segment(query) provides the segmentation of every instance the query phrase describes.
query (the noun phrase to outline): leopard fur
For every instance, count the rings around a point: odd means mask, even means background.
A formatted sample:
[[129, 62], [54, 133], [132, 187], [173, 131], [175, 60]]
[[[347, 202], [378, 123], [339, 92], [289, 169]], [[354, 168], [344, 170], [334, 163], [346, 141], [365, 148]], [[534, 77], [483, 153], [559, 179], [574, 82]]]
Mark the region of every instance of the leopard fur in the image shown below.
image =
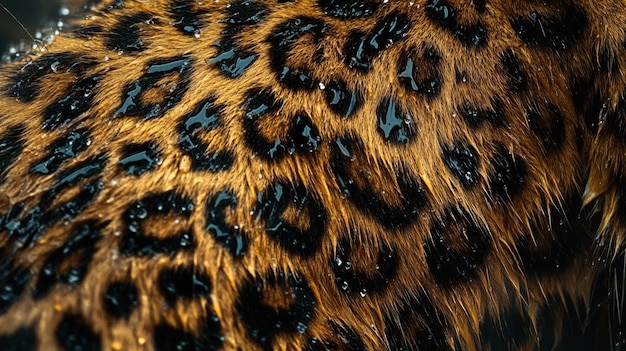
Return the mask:
[[273, 0], [107, 0], [97, 4], [44, 48], [0, 68], [0, 344], [12, 350], [421, 350], [626, 350], [623, 298], [626, 215], [626, 8], [620, 0], [507, 1], [503, 0], [415, 0], [409, 1]]

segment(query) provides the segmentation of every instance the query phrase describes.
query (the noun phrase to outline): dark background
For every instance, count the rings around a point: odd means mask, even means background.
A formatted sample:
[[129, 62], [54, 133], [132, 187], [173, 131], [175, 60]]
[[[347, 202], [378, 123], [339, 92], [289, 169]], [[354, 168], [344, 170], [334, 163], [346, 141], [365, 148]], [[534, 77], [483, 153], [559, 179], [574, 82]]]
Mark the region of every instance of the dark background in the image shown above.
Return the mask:
[[[60, 11], [61, 6], [64, 5], [71, 9], [71, 13], [76, 13], [83, 1], [73, 0], [0, 0], [0, 4], [5, 6], [27, 29], [30, 34], [34, 37], [38, 30], [49, 28], [56, 28], [56, 22], [61, 18]], [[0, 7], [0, 54], [6, 53], [10, 46], [21, 43], [30, 44], [31, 40], [15, 19], [14, 20], [8, 12]]]

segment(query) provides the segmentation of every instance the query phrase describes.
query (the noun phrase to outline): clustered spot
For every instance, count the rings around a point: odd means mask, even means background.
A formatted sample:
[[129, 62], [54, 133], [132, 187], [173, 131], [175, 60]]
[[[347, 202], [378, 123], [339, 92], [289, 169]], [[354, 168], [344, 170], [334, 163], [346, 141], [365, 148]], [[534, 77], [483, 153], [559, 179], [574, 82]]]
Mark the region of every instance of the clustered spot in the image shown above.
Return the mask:
[[[310, 257], [319, 250], [322, 239], [326, 232], [327, 216], [326, 210], [320, 200], [302, 184], [277, 181], [270, 185], [257, 198], [257, 212], [259, 216], [265, 223], [265, 232], [285, 250], [289, 253], [303, 257]], [[303, 229], [298, 223], [294, 223], [292, 219], [284, 217], [287, 212], [296, 213], [299, 218], [297, 222], [305, 221], [306, 225]]]
[[[242, 320], [248, 336], [265, 351], [272, 351], [275, 338], [289, 334], [304, 334], [307, 330], [311, 321], [315, 315], [317, 302], [309, 284], [304, 276], [297, 272], [271, 271], [255, 279], [248, 279], [241, 288], [236, 304], [236, 308]], [[267, 295], [272, 295], [273, 299], [266, 298]]]
[[299, 39], [307, 34], [311, 34], [316, 42], [319, 42], [326, 30], [327, 25], [319, 20], [308, 17], [297, 17], [286, 21], [276, 27], [272, 33], [266, 39], [270, 46], [269, 52], [270, 60], [270, 68], [274, 72], [279, 83], [292, 90], [303, 90], [310, 91], [314, 89], [318, 84], [317, 80], [313, 78], [312, 74], [308, 69], [300, 67], [290, 67], [287, 63], [287, 59]]
[[458, 112], [470, 127], [474, 128], [478, 128], [485, 122], [486, 122], [493, 126], [501, 126], [505, 124], [505, 116], [503, 103], [499, 97], [494, 97], [490, 99], [491, 107], [479, 106], [477, 104], [467, 101], [457, 107]]
[[4, 345], [3, 346], [4, 351], [37, 351], [37, 339], [35, 331], [32, 327], [24, 327], [18, 329], [11, 334], [7, 335], [0, 335], [0, 345]]
[[[245, 141], [255, 154], [260, 156], [267, 161], [272, 160], [278, 161], [288, 155], [299, 154], [309, 154], [319, 149], [321, 137], [317, 128], [307, 114], [300, 112], [290, 117], [289, 125], [284, 136], [264, 136], [261, 131], [263, 126], [268, 125], [275, 126], [279, 119], [277, 112], [282, 104], [269, 89], [262, 90], [252, 89], [245, 94], [247, 98], [242, 107], [244, 111], [243, 122]], [[278, 128], [266, 128], [275, 130]], [[279, 116], [285, 118], [288, 116]]]
[[95, 333], [89, 326], [89, 324], [82, 316], [75, 314], [65, 314], [60, 322], [56, 332], [56, 338], [59, 345], [66, 351], [74, 351], [78, 350], [85, 351], [98, 351], [102, 349], [100, 336]]
[[318, 5], [326, 15], [341, 19], [367, 18], [376, 12], [380, 6], [380, 2], [370, 1], [357, 1], [359, 2], [348, 0], [318, 0]]
[[411, 27], [409, 19], [403, 14], [394, 12], [387, 15], [377, 22], [375, 26], [370, 33], [365, 33], [359, 30], [353, 30], [343, 48], [343, 62], [351, 69], [366, 73], [370, 71], [373, 59], [377, 57], [380, 53], [406, 36]]
[[214, 351], [221, 350], [224, 340], [221, 325], [219, 318], [210, 307], [207, 306], [204, 317], [200, 321], [200, 325], [197, 333], [192, 333], [165, 323], [156, 326], [153, 332], [154, 340], [153, 338], [154, 345], [153, 346], [156, 351], [169, 351], [173, 350], [188, 351]]
[[[571, 101], [573, 102], [577, 114], [583, 116], [586, 128], [592, 133], [596, 133], [600, 124], [607, 116], [608, 110], [608, 99], [601, 95], [600, 91], [596, 88], [593, 80], [594, 74], [587, 76], [575, 76], [570, 79], [569, 85], [569, 89], [572, 93]], [[620, 118], [616, 120], [607, 118], [606, 123], [620, 122]], [[613, 128], [605, 128], [605, 130], [610, 130]], [[620, 112], [620, 109], [615, 110]], [[620, 106], [622, 103], [618, 103]]]
[[44, 113], [43, 130], [54, 130], [59, 129], [72, 122], [85, 113], [93, 106], [94, 92], [100, 80], [100, 76], [81, 76], [78, 81], [72, 84], [61, 98], [46, 107]]
[[219, 49], [219, 51], [214, 58], [205, 59], [207, 63], [215, 64], [219, 69], [222, 74], [231, 79], [237, 78], [245, 73], [245, 71], [257, 60], [257, 55], [250, 51], [242, 49], [235, 43], [233, 39], [226, 38], [213, 44], [213, 46]]
[[430, 44], [424, 44], [422, 48], [418, 49], [414, 48], [400, 55], [397, 63], [398, 71], [398, 80], [406, 89], [431, 100], [438, 96], [440, 93], [443, 82], [443, 75], [441, 71], [441, 53]]
[[352, 137], [338, 137], [333, 145], [330, 164], [336, 183], [343, 195], [356, 207], [362, 212], [373, 218], [387, 229], [402, 229], [417, 221], [419, 212], [427, 203], [426, 195], [418, 179], [409, 173], [401, 171], [405, 168], [401, 167], [391, 173], [395, 176], [398, 186], [399, 205], [391, 205], [386, 202], [385, 197], [373, 191], [377, 187], [362, 175], [368, 171], [364, 168], [357, 172], [351, 168], [351, 164], [362, 168], [368, 164], [377, 162], [364, 162], [366, 156], [363, 145]]
[[[91, 139], [90, 130], [86, 128], [78, 128], [69, 132], [52, 142], [50, 146], [50, 152], [38, 162], [32, 165], [30, 169], [31, 173], [38, 173], [46, 175], [56, 172], [65, 162], [76, 157], [91, 144]], [[0, 140], [0, 150], [2, 143]]]
[[196, 171], [205, 171], [218, 172], [230, 169], [234, 161], [234, 154], [229, 150], [216, 151], [210, 150], [208, 145], [200, 138], [198, 134], [214, 130], [220, 125], [221, 113], [223, 106], [216, 104], [215, 99], [212, 96], [198, 103], [191, 112], [183, 117], [178, 127], [179, 135], [178, 146], [192, 159], [192, 169]]
[[[170, 58], [153, 60], [146, 65], [145, 74], [139, 79], [127, 85], [124, 89], [121, 99], [123, 101], [121, 105], [114, 114], [114, 116], [136, 116], [145, 120], [161, 117], [171, 108], [178, 104], [181, 100], [188, 88], [189, 82], [190, 68], [193, 63], [192, 59], [184, 57], [174, 57]], [[151, 91], [155, 91], [162, 101], [147, 103], [143, 97]]]
[[495, 152], [492, 161], [493, 170], [490, 175], [489, 179], [490, 191], [495, 200], [506, 203], [512, 201], [513, 198], [521, 192], [526, 182], [527, 175], [527, 166], [525, 161], [520, 157], [513, 154], [501, 144], [497, 143], [495, 148]]
[[9, 309], [18, 299], [24, 291], [27, 284], [29, 283], [33, 273], [27, 268], [16, 267], [16, 266], [12, 260], [1, 259], [0, 262], [0, 315], [6, 313]]
[[475, 277], [479, 268], [484, 263], [491, 248], [492, 239], [486, 227], [471, 216], [465, 209], [458, 206], [447, 206], [440, 218], [435, 219], [431, 224], [429, 238], [423, 242], [427, 265], [436, 283], [446, 287], [460, 283], [470, 281]]
[[229, 211], [233, 212], [237, 202], [235, 195], [226, 190], [222, 190], [216, 195], [212, 197], [207, 201], [206, 216], [206, 223], [205, 230], [211, 234], [215, 240], [221, 244], [229, 253], [235, 257], [241, 257], [247, 251], [249, 243], [249, 239], [245, 231], [237, 226], [233, 226], [227, 223]]
[[427, 16], [438, 25], [453, 34], [456, 39], [468, 46], [481, 47], [485, 46], [487, 40], [488, 32], [482, 23], [478, 22], [475, 24], [470, 25], [460, 24], [457, 17], [457, 10], [445, 0], [428, 0], [425, 8]]
[[620, 95], [615, 107], [607, 111], [605, 115], [605, 125], [603, 129], [617, 138], [620, 142], [626, 142], [626, 95], [625, 97], [626, 89]]
[[[526, 345], [528, 337], [533, 335], [533, 331], [530, 329], [532, 325], [530, 317], [525, 313], [519, 310], [516, 306], [512, 306], [509, 310], [505, 310], [499, 311], [498, 316], [494, 317], [489, 314], [481, 321], [480, 326], [481, 343], [484, 345], [491, 345], [491, 350], [509, 350], [511, 351], [516, 350]], [[551, 345], [546, 349], [552, 349]]]
[[157, 144], [153, 142], [140, 143], [142, 144], [132, 143], [124, 146], [123, 148], [121, 157], [118, 163], [129, 175], [138, 176], [156, 167], [161, 161], [161, 155], [157, 148]]
[[351, 90], [347, 87], [347, 83], [341, 79], [334, 79], [325, 84], [325, 100], [332, 111], [343, 118], [348, 118], [355, 114], [361, 107], [364, 101], [363, 94], [358, 90]]
[[[330, 257], [330, 265], [333, 271], [335, 278], [335, 282], [340, 291], [346, 294], [359, 294], [363, 297], [370, 293], [380, 293], [384, 291], [396, 275], [399, 267], [399, 258], [395, 250], [385, 244], [381, 243], [376, 256], [376, 262], [372, 262], [369, 267], [364, 270], [359, 270], [356, 264], [364, 258], [372, 256], [367, 245], [359, 245], [353, 232], [341, 238], [335, 249], [335, 253]], [[359, 263], [360, 267], [364, 263]], [[360, 252], [352, 252], [356, 250]]]
[[7, 129], [5, 133], [0, 136], [0, 186], [5, 180], [5, 173], [18, 158], [24, 149], [25, 143], [23, 136], [26, 130], [24, 126], [20, 125], [16, 125]]
[[516, 92], [520, 92], [525, 90], [528, 83], [526, 74], [522, 67], [516, 54], [509, 48], [502, 52], [500, 56], [500, 60], [502, 67], [503, 67], [509, 82], [509, 88]]
[[476, 186], [481, 179], [479, 170], [480, 162], [480, 157], [476, 149], [472, 146], [464, 142], [457, 141], [450, 145], [444, 146], [442, 155], [444, 162], [453, 175], [461, 184], [466, 189], [470, 189]]
[[133, 54], [141, 52], [146, 49], [144, 42], [144, 38], [142, 34], [144, 24], [148, 24], [154, 20], [152, 14], [145, 12], [140, 12], [129, 15], [121, 16], [115, 26], [105, 33], [105, 40], [104, 44], [107, 49], [119, 52], [125, 52]]
[[530, 128], [541, 140], [546, 150], [551, 151], [558, 150], [565, 141], [565, 122], [558, 108], [548, 100], [544, 100], [543, 102], [525, 107], [524, 110], [527, 122]]
[[585, 13], [572, 3], [566, 6], [559, 5], [559, 10], [554, 11], [555, 14], [544, 17], [535, 10], [527, 16], [520, 16], [512, 20], [511, 24], [518, 37], [525, 43], [548, 49], [558, 53], [567, 50], [572, 46], [581, 38], [584, 31], [587, 27], [587, 17]]
[[209, 298], [212, 289], [212, 285], [209, 277], [202, 273], [194, 266], [185, 266], [185, 267], [165, 269], [159, 273], [158, 280], [158, 287], [165, 300], [169, 306], [174, 307], [177, 302], [183, 299], [194, 299], [200, 297]]
[[203, 7], [194, 6], [198, 2], [194, 0], [177, 0], [170, 3], [169, 12], [174, 20], [173, 23], [174, 27], [181, 33], [185, 35], [192, 36], [198, 35], [203, 28], [203, 24], [201, 16], [206, 12]]
[[340, 322], [329, 320], [328, 323], [331, 330], [332, 340], [323, 339], [323, 340], [313, 337], [307, 342], [304, 351], [326, 351], [330, 350], [343, 351], [366, 351], [367, 349], [360, 335], [350, 326]]
[[190, 230], [184, 226], [179, 233], [170, 233], [167, 237], [163, 238], [149, 235], [141, 225], [145, 221], [161, 216], [176, 215], [186, 220], [189, 218], [194, 207], [193, 202], [189, 199], [178, 194], [173, 191], [169, 191], [164, 193], [157, 193], [148, 195], [136, 202], [129, 205], [125, 211], [122, 218], [125, 225], [122, 240], [120, 243], [120, 252], [124, 255], [128, 256], [132, 255], [137, 256], [150, 256], [160, 254], [166, 254], [173, 255], [181, 250], [192, 250], [195, 244]]
[[128, 317], [139, 304], [139, 298], [136, 286], [130, 282], [116, 281], [108, 285], [104, 294], [103, 301], [104, 307], [107, 312], [116, 319], [127, 319]]
[[376, 110], [377, 122], [377, 133], [385, 140], [397, 144], [401, 143], [406, 144], [415, 139], [417, 132], [415, 124], [415, 118], [406, 111], [396, 100], [391, 97], [385, 97], [379, 104]]

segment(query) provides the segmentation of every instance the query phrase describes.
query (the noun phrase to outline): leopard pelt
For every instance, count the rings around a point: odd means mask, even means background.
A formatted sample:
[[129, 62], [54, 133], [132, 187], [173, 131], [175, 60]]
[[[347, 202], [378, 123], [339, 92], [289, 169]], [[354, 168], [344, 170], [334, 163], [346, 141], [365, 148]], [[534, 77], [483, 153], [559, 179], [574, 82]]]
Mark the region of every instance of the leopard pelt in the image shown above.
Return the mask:
[[83, 17], [73, 20], [50, 43], [0, 66], [0, 350], [343, 350], [625, 350], [626, 126], [626, 2], [617, 0], [360, 0], [107, 0], [93, 5]]

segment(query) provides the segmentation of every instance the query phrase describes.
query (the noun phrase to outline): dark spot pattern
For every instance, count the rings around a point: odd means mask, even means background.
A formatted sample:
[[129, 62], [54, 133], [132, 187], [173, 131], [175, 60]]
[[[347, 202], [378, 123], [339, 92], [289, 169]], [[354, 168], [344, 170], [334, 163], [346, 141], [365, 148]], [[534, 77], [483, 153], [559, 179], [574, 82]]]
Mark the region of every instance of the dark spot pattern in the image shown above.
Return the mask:
[[148, 142], [139, 144], [135, 143], [124, 145], [121, 157], [117, 164], [125, 170], [128, 175], [139, 176], [159, 165], [161, 161], [161, 155], [157, 148], [157, 144], [154, 142]]
[[224, 339], [220, 321], [217, 315], [209, 308], [206, 308], [205, 315], [200, 322], [199, 332], [195, 333], [189, 332], [164, 323], [156, 326], [153, 333], [154, 339], [154, 347], [156, 351], [212, 351], [221, 350]]
[[30, 269], [18, 267], [10, 260], [0, 260], [0, 315], [6, 313], [9, 309], [18, 299], [24, 291], [25, 287], [29, 283], [32, 276]]
[[485, 226], [472, 217], [466, 210], [457, 206], [447, 206], [441, 217], [436, 219], [431, 223], [430, 232], [430, 238], [422, 242], [425, 253], [427, 265], [436, 283], [446, 287], [460, 283], [470, 281], [476, 276], [478, 270], [483, 264], [491, 249], [492, 239]]
[[[526, 314], [520, 311], [515, 306], [510, 309], [499, 312], [498, 316], [494, 317], [489, 314], [481, 321], [480, 328], [481, 342], [485, 345], [491, 345], [491, 350], [512, 351], [521, 349], [528, 342], [528, 338], [534, 334], [530, 317]], [[546, 350], [551, 350], [553, 345], [550, 345]], [[539, 349], [544, 351], [543, 347]]]
[[339, 0], [317, 0], [318, 5], [326, 15], [340, 19], [344, 19], [367, 18], [376, 12], [380, 8], [380, 3], [375, 1], [363, 1]]
[[264, 90], [252, 89], [245, 94], [247, 98], [242, 107], [244, 111], [243, 123], [245, 141], [253, 152], [267, 161], [271, 160], [278, 161], [288, 155], [299, 154], [309, 154], [319, 149], [321, 138], [319, 132], [309, 116], [302, 112], [298, 113], [291, 118], [290, 124], [284, 136], [263, 136], [260, 129], [265, 124], [274, 125], [277, 118], [277, 111], [282, 102], [277, 100], [272, 92], [268, 89]]
[[400, 55], [397, 63], [398, 73], [398, 79], [401, 85], [408, 90], [432, 100], [440, 94], [442, 83], [443, 85], [443, 75], [441, 69], [441, 52], [429, 44], [424, 44], [421, 49], [414, 48]]
[[125, 52], [133, 54], [141, 52], [146, 49], [142, 32], [143, 25], [146, 25], [153, 21], [153, 17], [150, 13], [144, 12], [138, 12], [133, 14], [122, 16], [118, 19], [117, 24], [113, 26], [110, 30], [105, 33], [105, 40], [104, 44], [107, 49], [119, 52]]
[[214, 58], [205, 59], [207, 63], [215, 64], [219, 69], [222, 74], [231, 79], [237, 78], [244, 74], [247, 69], [256, 61], [257, 55], [250, 51], [240, 48], [232, 39], [224, 38], [224, 39], [213, 44], [213, 46], [219, 49], [219, 51]]
[[321, 340], [314, 337], [309, 340], [306, 344], [304, 351], [327, 351], [331, 350], [336, 351], [366, 351], [367, 349], [360, 335], [350, 326], [340, 322], [329, 320], [328, 323], [333, 335], [332, 340], [326, 340], [328, 339]]
[[109, 223], [97, 223], [89, 221], [76, 225], [74, 230], [71, 235], [62, 246], [50, 253], [39, 272], [36, 285], [31, 295], [36, 299], [45, 298], [55, 285], [60, 284], [66, 284], [69, 286], [74, 286], [82, 281], [85, 277], [96, 252], [98, 243], [102, 238], [101, 229]]
[[[258, 195], [257, 204], [258, 215], [265, 223], [265, 230], [267, 234], [289, 253], [303, 257], [310, 257], [317, 252], [321, 244], [322, 239], [326, 232], [327, 216], [326, 211], [319, 199], [304, 186], [298, 183], [292, 184], [286, 182], [276, 181], [265, 189], [263, 193]], [[305, 216], [306, 227], [302, 228], [286, 219], [284, 215], [291, 208], [300, 216]], [[298, 218], [298, 222], [303, 221]]]
[[175, 215], [186, 220], [191, 216], [194, 206], [190, 199], [177, 194], [173, 190], [168, 192], [151, 194], [134, 203], [130, 204], [124, 213], [122, 218], [125, 225], [122, 239], [120, 243], [120, 251], [123, 255], [128, 256], [132, 255], [139, 256], [150, 256], [160, 254], [166, 254], [173, 255], [182, 250], [190, 250], [194, 248], [195, 244], [190, 230], [185, 225], [181, 229], [179, 233], [171, 233], [165, 238], [160, 238], [148, 235], [141, 226], [142, 222], [162, 216]]
[[493, 126], [503, 126], [505, 123], [505, 116], [503, 103], [499, 97], [490, 98], [491, 107], [479, 106], [477, 104], [467, 101], [457, 107], [458, 112], [470, 127], [475, 128], [481, 127], [484, 122], [486, 122]]
[[10, 335], [0, 335], [0, 345], [3, 345], [3, 351], [37, 351], [37, 339], [36, 334], [34, 329], [29, 327], [25, 327], [18, 329]]
[[384, 16], [380, 21], [377, 21], [375, 26], [370, 33], [364, 33], [360, 30], [356, 30], [351, 33], [347, 41], [343, 47], [343, 61], [348, 68], [355, 70], [359, 72], [366, 73], [370, 71], [373, 59], [377, 57], [380, 53], [406, 36], [411, 27], [409, 19], [403, 14], [394, 12]]
[[547, 151], [553, 151], [557, 150], [562, 146], [566, 139], [565, 130], [565, 123], [560, 110], [549, 101], [545, 100], [538, 104], [527, 106], [524, 110], [526, 116], [526, 120], [530, 128], [541, 140]]
[[521, 65], [517, 56], [513, 51], [513, 50], [509, 48], [502, 52], [500, 56], [500, 62], [505, 72], [508, 82], [509, 88], [515, 92], [520, 92], [526, 89], [528, 84], [527, 80], [527, 76]]
[[6, 171], [11, 167], [21, 154], [25, 146], [25, 140], [22, 138], [26, 130], [24, 126], [20, 125], [16, 125], [7, 129], [0, 137], [0, 186], [6, 179]]
[[198, 2], [194, 0], [178, 0], [170, 2], [169, 12], [174, 20], [173, 23], [174, 27], [181, 33], [188, 36], [194, 36], [200, 33], [204, 28], [204, 24], [201, 17], [207, 12], [203, 7], [194, 6]]
[[413, 175], [402, 171], [403, 167], [399, 167], [393, 173], [399, 186], [398, 192], [399, 204], [393, 205], [386, 202], [382, 196], [373, 190], [377, 188], [369, 183], [362, 173], [368, 174], [367, 169], [361, 169], [357, 175], [352, 169], [351, 165], [362, 167], [370, 162], [363, 161], [368, 157], [365, 153], [362, 142], [347, 136], [342, 138], [338, 138], [332, 145], [332, 153], [330, 164], [336, 183], [343, 194], [350, 202], [362, 212], [373, 218], [387, 229], [402, 229], [417, 221], [419, 212], [427, 203], [426, 195], [419, 181]]
[[[609, 109], [608, 104], [608, 99], [600, 94], [594, 83], [594, 74], [589, 76], [575, 76], [570, 79], [569, 85], [569, 89], [572, 93], [572, 100], [577, 114], [583, 116], [586, 128], [592, 133], [596, 133], [601, 122], [599, 121], [604, 121]], [[609, 119], [607, 122], [612, 123]]]
[[385, 328], [384, 332], [389, 344], [390, 350], [446, 351], [451, 350], [447, 342], [446, 337], [447, 322], [444, 316], [437, 309], [427, 295], [422, 290], [409, 292], [399, 301], [399, 305], [392, 309], [392, 313], [387, 313], [384, 317]]
[[83, 60], [74, 54], [70, 53], [61, 52], [57, 53], [44, 55], [28, 63], [13, 75], [9, 77], [9, 83], [2, 91], [5, 96], [15, 98], [24, 103], [32, 102], [37, 98], [40, 91], [40, 85], [43, 80], [42, 78], [48, 75], [63, 72], [71, 72], [79, 76], [83, 75], [87, 65]]
[[223, 33], [226, 37], [230, 38], [242, 32], [244, 26], [249, 26], [264, 22], [269, 14], [268, 8], [257, 0], [237, 0], [229, 3], [225, 11], [226, 13], [226, 18], [222, 21], [227, 26]]
[[183, 117], [178, 127], [179, 135], [178, 145], [185, 153], [191, 157], [192, 163], [192, 169], [196, 171], [203, 171], [218, 172], [230, 169], [234, 161], [234, 154], [230, 151], [226, 150], [218, 151], [211, 150], [207, 144], [200, 138], [199, 133], [215, 130], [220, 124], [222, 106], [215, 103], [215, 99], [211, 97], [199, 102], [192, 111]]
[[160, 291], [168, 305], [173, 307], [179, 301], [183, 299], [190, 299], [200, 297], [209, 298], [212, 289], [212, 285], [209, 277], [204, 274], [199, 272], [194, 266], [185, 266], [185, 267], [165, 269], [159, 273], [158, 280], [158, 286]]
[[493, 170], [490, 174], [489, 181], [489, 187], [494, 200], [504, 202], [510, 202], [517, 195], [521, 192], [526, 182], [527, 175], [527, 166], [525, 161], [521, 158], [513, 154], [501, 144], [497, 143], [495, 148], [495, 152], [492, 161]]
[[57, 171], [62, 164], [76, 157], [82, 152], [87, 149], [91, 142], [90, 130], [86, 128], [80, 128], [70, 131], [61, 137], [52, 142], [49, 148], [50, 150], [47, 155], [43, 157], [40, 161], [32, 165], [29, 172], [38, 173], [45, 175], [53, 173]]
[[452, 174], [461, 184], [466, 189], [470, 189], [478, 185], [481, 179], [479, 170], [480, 164], [480, 156], [474, 147], [464, 142], [457, 141], [450, 145], [444, 146], [442, 156], [445, 164], [452, 173]]
[[[124, 89], [121, 99], [123, 101], [121, 105], [114, 114], [114, 116], [136, 116], [146, 120], [161, 117], [171, 108], [179, 103], [187, 90], [189, 83], [190, 67], [194, 64], [192, 59], [181, 56], [150, 61], [145, 68], [146, 73], [139, 79], [127, 85]], [[148, 103], [144, 101], [143, 96], [149, 91], [156, 89], [161, 96], [161, 101]]]
[[364, 101], [363, 94], [358, 90], [353, 91], [348, 88], [346, 82], [341, 79], [334, 79], [325, 85], [324, 95], [326, 102], [332, 111], [343, 118], [348, 118], [358, 112]]
[[615, 137], [622, 142], [626, 142], [626, 96], [624, 96], [626, 89], [620, 95], [616, 105], [614, 109], [607, 111], [605, 121], [605, 125], [602, 130], [607, 132]]
[[133, 283], [119, 281], [108, 284], [103, 299], [103, 305], [108, 314], [117, 319], [127, 319], [128, 317], [139, 304], [139, 298], [137, 288]]
[[415, 139], [417, 132], [415, 124], [415, 118], [411, 115], [394, 99], [390, 97], [385, 97], [379, 104], [376, 110], [377, 122], [377, 133], [385, 140], [395, 144], [405, 144]]
[[307, 34], [311, 34], [316, 42], [320, 40], [326, 30], [326, 24], [316, 19], [308, 17], [297, 17], [286, 21], [276, 27], [271, 34], [267, 37], [267, 41], [270, 45], [269, 53], [270, 59], [270, 68], [274, 72], [279, 83], [292, 90], [301, 90], [312, 91], [318, 84], [317, 80], [311, 74], [308, 69], [300, 67], [290, 67], [287, 63], [287, 59], [290, 53], [299, 39]]
[[[373, 256], [367, 252], [369, 246], [356, 244], [356, 236], [352, 233], [343, 237], [338, 243], [335, 249], [335, 253], [330, 257], [330, 265], [335, 277], [335, 282], [340, 291], [346, 294], [359, 294], [363, 297], [370, 293], [379, 293], [384, 291], [397, 274], [400, 259], [394, 249], [386, 245], [381, 243], [376, 256], [376, 262], [372, 262], [365, 271], [358, 269], [356, 263], [361, 267], [364, 263], [360, 262], [364, 258]], [[355, 248], [360, 250], [365, 250], [365, 253], [355, 252]]]
[[[313, 293], [305, 277], [296, 272], [287, 272], [279, 271], [275, 273], [271, 271], [263, 276], [255, 279], [250, 279], [241, 287], [236, 306], [237, 311], [242, 320], [248, 336], [265, 351], [272, 351], [274, 342], [278, 335], [293, 334], [302, 334], [306, 332], [315, 314], [317, 302]], [[279, 306], [270, 305], [263, 295], [270, 293], [274, 296], [280, 296], [285, 300], [279, 302]]]
[[455, 38], [466, 45], [476, 47], [484, 47], [487, 41], [488, 32], [486, 27], [480, 22], [469, 25], [458, 23], [457, 11], [447, 0], [428, 0], [425, 7], [428, 18], [438, 25], [454, 35]]
[[569, 4], [553, 11], [554, 14], [545, 17], [535, 11], [526, 16], [520, 16], [511, 20], [511, 24], [517, 35], [524, 43], [551, 50], [558, 53], [566, 50], [573, 46], [581, 37], [586, 28], [588, 23], [586, 14], [574, 4]]
[[233, 226], [227, 223], [227, 219], [228, 211], [233, 212], [237, 202], [235, 195], [223, 189], [216, 195], [212, 197], [207, 201], [206, 216], [206, 223], [205, 230], [218, 242], [235, 257], [241, 257], [247, 251], [249, 243], [248, 235], [241, 229], [237, 226]]
[[47, 131], [59, 129], [74, 121], [83, 114], [87, 112], [93, 105], [94, 92], [100, 80], [100, 76], [88, 76], [79, 78], [77, 82], [72, 84], [61, 98], [46, 107], [44, 112], [43, 129]]
[[82, 317], [76, 314], [66, 314], [60, 322], [56, 332], [56, 340], [60, 347], [65, 351], [98, 351], [102, 349], [100, 336], [95, 333], [89, 326], [89, 323]]

